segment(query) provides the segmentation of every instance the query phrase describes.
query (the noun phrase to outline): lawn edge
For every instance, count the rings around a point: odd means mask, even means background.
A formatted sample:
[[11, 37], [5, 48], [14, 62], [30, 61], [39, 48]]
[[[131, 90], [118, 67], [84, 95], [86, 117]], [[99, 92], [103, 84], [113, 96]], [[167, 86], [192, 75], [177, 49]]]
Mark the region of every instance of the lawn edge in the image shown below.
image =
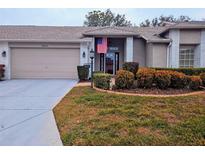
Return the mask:
[[175, 94], [165, 95], [159, 94], [161, 95], [151, 94], [137, 94], [131, 93], [119, 92], [110, 90], [106, 90], [95, 87], [93, 87], [94, 89], [101, 92], [105, 92], [107, 93], [121, 95], [130, 96], [134, 96], [149, 97], [163, 97], [161, 98], [176, 97], [191, 96], [195, 95], [204, 94], [205, 92], [205, 91], [201, 91], [193, 92], [182, 94]]

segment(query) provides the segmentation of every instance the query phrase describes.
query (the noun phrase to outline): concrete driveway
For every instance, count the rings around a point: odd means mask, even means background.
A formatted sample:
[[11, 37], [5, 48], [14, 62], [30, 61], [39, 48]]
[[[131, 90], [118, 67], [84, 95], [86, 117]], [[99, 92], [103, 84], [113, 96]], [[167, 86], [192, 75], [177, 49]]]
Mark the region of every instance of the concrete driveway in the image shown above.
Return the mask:
[[66, 93], [76, 85], [77, 81], [73, 80], [9, 80], [0, 82], [0, 145], [62, 145], [55, 121], [54, 116], [52, 110], [55, 106]]

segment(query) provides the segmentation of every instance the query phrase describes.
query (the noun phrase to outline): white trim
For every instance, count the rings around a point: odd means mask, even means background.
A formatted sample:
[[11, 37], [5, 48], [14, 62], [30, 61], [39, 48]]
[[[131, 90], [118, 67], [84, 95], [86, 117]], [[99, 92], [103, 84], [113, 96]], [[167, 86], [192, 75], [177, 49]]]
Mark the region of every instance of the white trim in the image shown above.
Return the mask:
[[[4, 64], [5, 66], [5, 75], [4, 79], [10, 79], [11, 77], [11, 72], [10, 63], [11, 65], [10, 58], [10, 49], [8, 43], [9, 42], [0, 42], [0, 64]], [[6, 51], [6, 57], [2, 57], [1, 53], [4, 51]]]
[[201, 33], [201, 37], [200, 50], [200, 67], [205, 67], [205, 30], [202, 30]]
[[200, 43], [198, 46], [197, 44], [194, 50], [194, 67], [197, 67], [195, 68], [200, 67], [200, 52], [201, 48]]
[[170, 56], [170, 67], [177, 68], [179, 67], [179, 47], [180, 31], [178, 30], [170, 30], [169, 35], [169, 36], [172, 40], [172, 44], [170, 48], [170, 53], [171, 51]]
[[172, 44], [172, 43], [171, 41], [167, 47], [167, 67], [170, 67], [170, 48]]
[[126, 40], [126, 48], [125, 55], [126, 53], [125, 57], [125, 61], [128, 62], [133, 62], [133, 37], [127, 37]]
[[[83, 65], [88, 63], [88, 58], [89, 54], [88, 56], [89, 52], [89, 43], [88, 42], [84, 42], [80, 44], [80, 65]], [[83, 57], [83, 52], [85, 52], [85, 57]]]
[[[195, 55], [194, 57], [195, 51], [194, 53], [194, 48], [180, 48], [179, 56], [179, 67], [186, 68], [186, 67], [190, 68], [194, 67]], [[182, 53], [184, 54], [180, 53], [183, 51], [188, 51], [189, 52], [188, 55], [189, 57], [191, 53], [192, 56], [193, 54], [193, 59], [185, 59], [187, 58], [182, 59], [180, 57], [182, 55], [185, 57], [187, 57], [187, 53]], [[188, 65], [183, 64], [185, 65], [180, 65], [180, 61], [182, 60], [182, 61], [186, 61], [185, 60], [189, 62], [189, 63]], [[193, 64], [190, 63], [192, 60], [193, 62]]]
[[12, 72], [11, 67], [11, 48], [8, 47], [8, 65], [7, 63], [8, 67], [8, 78], [10, 81], [11, 77], [11, 70]]
[[[90, 65], [89, 73], [89, 77], [91, 77], [91, 65], [90, 52], [93, 48], [94, 52], [96, 52], [95, 49], [95, 37], [92, 37], [92, 41], [90, 43], [89, 41], [88, 51], [88, 55], [87, 53], [88, 57], [87, 56], [88, 59], [87, 60], [89, 65]], [[94, 54], [93, 65], [93, 71], [95, 71], [95, 56]]]
[[[93, 49], [95, 52], [94, 56], [95, 57], [96, 52], [95, 49], [95, 37], [92, 38], [91, 46], [90, 50]], [[93, 70], [95, 70], [95, 58], [94, 57], [93, 63]], [[90, 60], [90, 55], [89, 58]], [[90, 51], [89, 51], [89, 52], [90, 52]]]

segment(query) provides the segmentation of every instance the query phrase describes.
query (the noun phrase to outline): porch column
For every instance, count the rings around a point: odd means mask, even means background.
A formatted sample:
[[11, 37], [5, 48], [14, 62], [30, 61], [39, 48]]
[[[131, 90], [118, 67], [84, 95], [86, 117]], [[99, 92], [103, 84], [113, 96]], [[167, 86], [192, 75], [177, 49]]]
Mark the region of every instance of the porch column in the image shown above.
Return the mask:
[[205, 67], [205, 30], [202, 30], [201, 32], [201, 36], [200, 49], [200, 67]]
[[93, 49], [95, 52], [95, 57], [93, 63], [93, 70], [95, 70], [95, 60], [96, 56], [95, 45], [95, 37], [93, 37], [92, 40], [91, 44], [90, 42], [89, 53], [89, 57], [88, 57], [91, 64], [90, 54], [90, 50]]
[[170, 48], [170, 58], [169, 56], [170, 60], [170, 67], [174, 68], [178, 68], [179, 66], [179, 51], [180, 45], [179, 47], [180, 42], [179, 44], [180, 40], [180, 31], [178, 30], [170, 30], [169, 36], [172, 40], [172, 44]]
[[[4, 64], [5, 66], [5, 75], [4, 79], [11, 79], [11, 75], [10, 62], [10, 49], [8, 45], [8, 42], [0, 42], [0, 64]], [[6, 53], [6, 57], [2, 57], [2, 55], [1, 55], [4, 50]]]
[[133, 62], [133, 37], [128, 37], [126, 38], [125, 51], [125, 60], [124, 58], [125, 62]]
[[95, 45], [95, 37], [93, 37], [91, 43], [90, 41], [87, 47], [88, 47], [88, 54], [86, 55], [88, 55], [87, 59], [88, 63], [90, 66], [89, 73], [89, 77], [91, 77], [91, 65], [90, 52], [92, 48], [95, 52], [95, 57], [93, 61], [93, 69], [95, 72], [95, 60], [96, 56]]
[[196, 67], [196, 68], [200, 67], [200, 56], [201, 48], [200, 44], [196, 46], [194, 50], [194, 67]]

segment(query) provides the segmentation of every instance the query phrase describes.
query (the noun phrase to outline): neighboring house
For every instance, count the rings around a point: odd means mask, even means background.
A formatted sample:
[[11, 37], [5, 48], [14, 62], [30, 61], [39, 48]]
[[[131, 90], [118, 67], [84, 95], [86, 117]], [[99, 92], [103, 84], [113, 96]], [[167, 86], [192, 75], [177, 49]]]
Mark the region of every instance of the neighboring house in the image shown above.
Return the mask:
[[90, 64], [89, 51], [93, 48], [96, 52], [96, 38], [104, 37], [108, 37], [108, 50], [107, 54], [101, 54], [95, 53], [94, 68], [97, 71], [104, 71], [113, 74], [120, 68], [124, 62], [139, 62], [140, 66], [155, 67], [172, 67], [176, 68], [181, 67], [205, 67], [205, 22], [188, 22], [184, 23], [178, 23], [163, 27], [68, 27], [36, 26], [0, 26], [0, 64], [5, 64], [6, 68], [5, 79], [28, 78], [77, 78], [77, 65]]

